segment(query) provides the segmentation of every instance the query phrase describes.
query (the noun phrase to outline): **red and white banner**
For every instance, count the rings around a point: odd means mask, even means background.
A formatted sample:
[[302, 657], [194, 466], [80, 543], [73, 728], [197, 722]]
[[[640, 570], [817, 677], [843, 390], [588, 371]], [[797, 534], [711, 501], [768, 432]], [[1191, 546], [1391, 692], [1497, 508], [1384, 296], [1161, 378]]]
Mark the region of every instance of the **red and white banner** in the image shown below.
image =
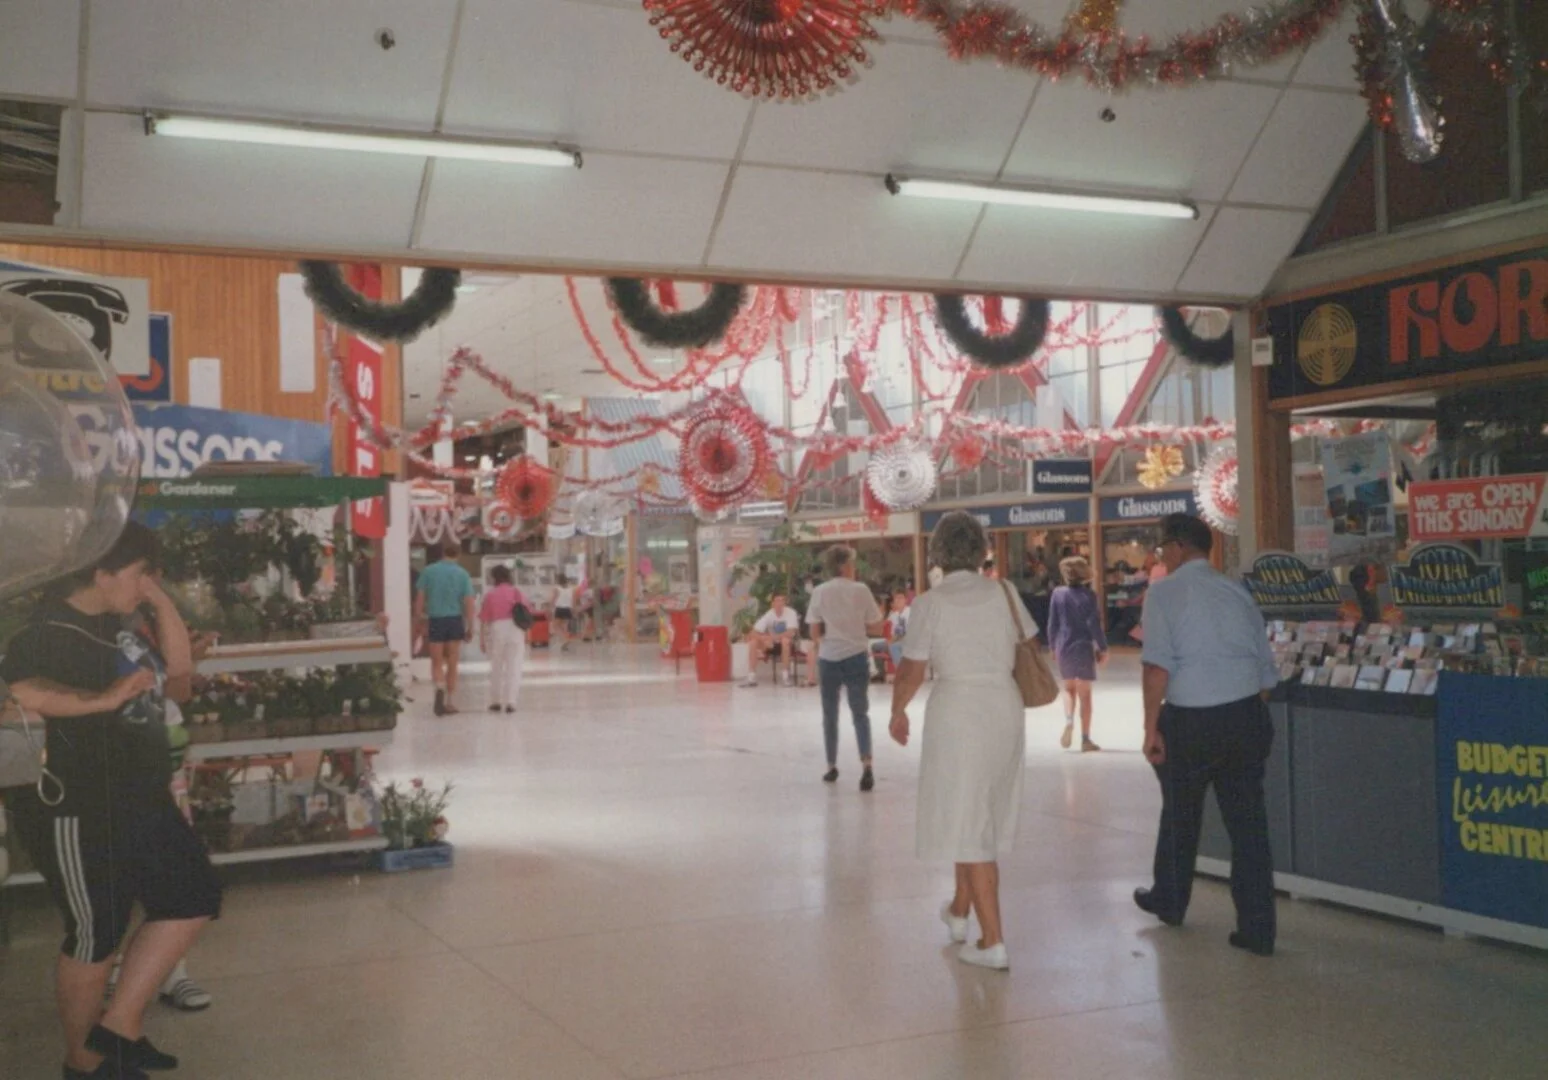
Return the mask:
[[1515, 539], [1527, 537], [1548, 537], [1548, 474], [1525, 474], [1416, 483], [1409, 487], [1409, 535], [1412, 542], [1423, 542], [1468, 539]]
[[[383, 348], [372, 342], [351, 334], [347, 340], [346, 377], [362, 409], [375, 423], [380, 424], [383, 413]], [[350, 426], [348, 473], [355, 476], [372, 477], [381, 476], [381, 454], [358, 424], [352, 420]], [[377, 498], [355, 502], [351, 510], [355, 535], [369, 539], [385, 538], [387, 528], [385, 499]], [[379, 302], [382, 295], [381, 268], [374, 264], [356, 264], [348, 267], [347, 278], [350, 285], [368, 299]]]

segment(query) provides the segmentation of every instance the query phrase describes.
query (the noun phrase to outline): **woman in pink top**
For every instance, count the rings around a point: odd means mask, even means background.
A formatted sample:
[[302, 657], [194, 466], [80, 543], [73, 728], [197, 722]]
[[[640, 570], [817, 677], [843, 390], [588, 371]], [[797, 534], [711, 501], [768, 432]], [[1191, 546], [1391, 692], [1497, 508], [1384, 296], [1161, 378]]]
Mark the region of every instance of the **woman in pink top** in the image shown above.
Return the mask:
[[496, 566], [491, 573], [492, 586], [485, 592], [480, 613], [480, 647], [491, 662], [491, 712], [515, 713], [519, 695], [526, 644], [525, 633], [514, 623], [512, 615], [517, 604], [526, 605], [525, 596], [514, 586], [510, 569], [504, 566]]

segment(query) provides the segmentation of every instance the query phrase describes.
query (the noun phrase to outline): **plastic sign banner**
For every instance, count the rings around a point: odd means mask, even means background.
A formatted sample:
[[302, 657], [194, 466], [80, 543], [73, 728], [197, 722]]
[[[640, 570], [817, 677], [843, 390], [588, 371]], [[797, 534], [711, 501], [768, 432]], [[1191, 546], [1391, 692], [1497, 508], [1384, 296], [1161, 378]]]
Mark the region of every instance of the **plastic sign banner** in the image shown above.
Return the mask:
[[1343, 601], [1343, 595], [1337, 582], [1330, 572], [1312, 567], [1297, 555], [1272, 550], [1259, 555], [1248, 572], [1243, 575], [1243, 582], [1260, 608], [1268, 610], [1338, 609]]
[[143, 377], [123, 374], [119, 376], [126, 398], [133, 404], [153, 404], [170, 403], [172, 399], [172, 382], [171, 315], [153, 312], [149, 317], [149, 350], [150, 362], [149, 373]]
[[[347, 358], [345, 375], [362, 410], [373, 424], [380, 425], [383, 415], [383, 348], [354, 334], [347, 337]], [[347, 470], [351, 475], [366, 477], [380, 476], [382, 471], [381, 453], [361, 425], [352, 419], [349, 426], [349, 460]], [[382, 539], [387, 535], [386, 501], [377, 499], [354, 504], [351, 514], [354, 532], [366, 539]], [[347, 268], [348, 284], [370, 301], [380, 301], [382, 297], [381, 267], [373, 264], [355, 264]]]
[[1391, 567], [1389, 583], [1394, 603], [1399, 607], [1436, 609], [1497, 610], [1505, 605], [1503, 570], [1498, 563], [1480, 563], [1471, 551], [1456, 544], [1429, 544], [1416, 550], [1408, 563]]
[[187, 477], [198, 467], [212, 461], [279, 461], [298, 462], [313, 466], [320, 476], [332, 473], [332, 434], [328, 425], [244, 413], [180, 406], [135, 405], [133, 409], [141, 446], [141, 476], [146, 479]]
[[1548, 537], [1548, 474], [1527, 474], [1414, 483], [1409, 490], [1409, 532], [1413, 541], [1434, 541], [1464, 539], [1516, 539], [1528, 537]]
[[[1088, 524], [1090, 520], [1090, 499], [1069, 500], [1021, 503], [1001, 506], [962, 508], [987, 529], [1028, 528], [1034, 529]], [[931, 533], [947, 511], [930, 511], [923, 514], [922, 531], [926, 534]]]

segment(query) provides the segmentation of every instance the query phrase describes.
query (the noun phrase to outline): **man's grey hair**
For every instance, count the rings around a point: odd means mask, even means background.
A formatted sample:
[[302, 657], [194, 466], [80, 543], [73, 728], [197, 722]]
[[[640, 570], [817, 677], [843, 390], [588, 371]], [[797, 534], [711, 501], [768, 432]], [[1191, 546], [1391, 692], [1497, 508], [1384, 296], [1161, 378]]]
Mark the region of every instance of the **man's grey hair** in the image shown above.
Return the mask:
[[983, 565], [988, 547], [987, 533], [977, 518], [967, 512], [953, 511], [943, 516], [936, 526], [931, 536], [928, 549], [929, 561], [948, 573], [967, 570], [978, 571]]
[[854, 562], [856, 556], [853, 549], [844, 545], [833, 545], [825, 550], [822, 557], [822, 561], [825, 572], [830, 578], [840, 577], [845, 567]]

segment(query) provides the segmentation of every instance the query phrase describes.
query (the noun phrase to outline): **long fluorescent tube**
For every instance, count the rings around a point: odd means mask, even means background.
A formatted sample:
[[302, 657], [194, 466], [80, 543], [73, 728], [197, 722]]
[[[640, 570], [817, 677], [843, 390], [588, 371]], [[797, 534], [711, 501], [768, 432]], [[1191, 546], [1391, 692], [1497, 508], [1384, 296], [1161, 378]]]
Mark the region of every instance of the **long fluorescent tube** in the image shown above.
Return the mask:
[[1197, 220], [1200, 212], [1195, 204], [1184, 200], [1133, 196], [1095, 195], [984, 184], [905, 178], [888, 174], [884, 181], [888, 191], [895, 195], [1073, 211]]
[[145, 134], [173, 137], [314, 149], [379, 153], [579, 169], [583, 163], [581, 154], [575, 150], [489, 140], [371, 132], [282, 123], [146, 113]]

